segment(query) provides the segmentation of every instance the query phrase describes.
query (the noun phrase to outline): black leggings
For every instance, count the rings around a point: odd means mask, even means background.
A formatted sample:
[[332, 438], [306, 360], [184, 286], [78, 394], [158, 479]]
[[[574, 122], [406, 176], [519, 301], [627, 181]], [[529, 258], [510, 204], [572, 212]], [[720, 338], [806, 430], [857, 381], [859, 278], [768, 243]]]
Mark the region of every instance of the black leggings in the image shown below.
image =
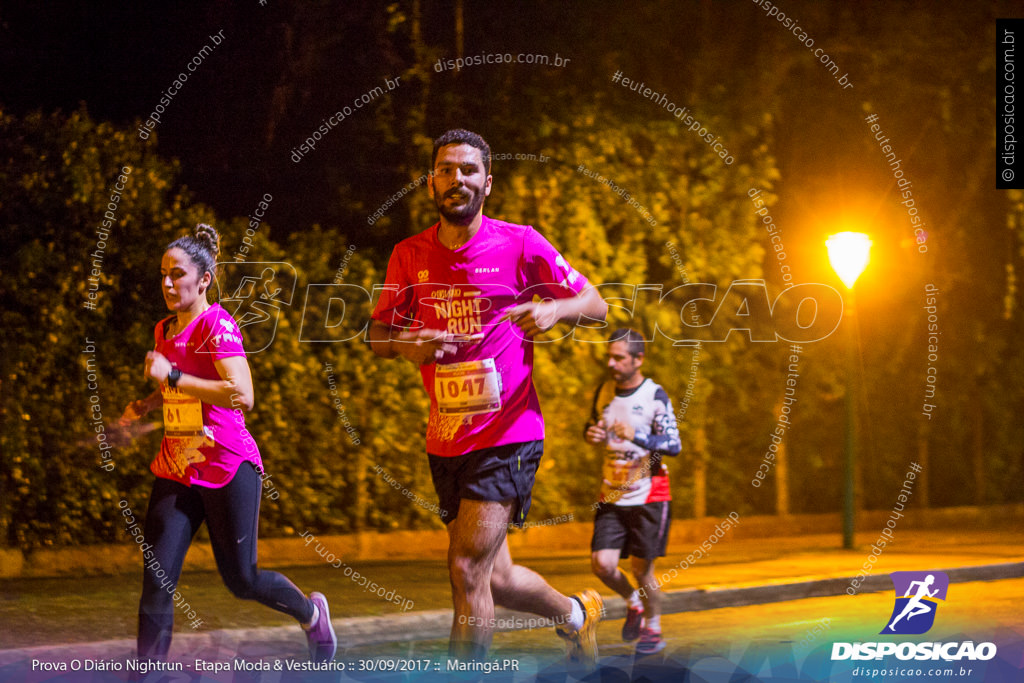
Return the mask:
[[205, 519], [218, 569], [228, 589], [238, 598], [254, 600], [306, 623], [313, 617], [313, 604], [292, 582], [278, 572], [257, 570], [257, 539], [261, 481], [253, 465], [244, 462], [229, 483], [221, 488], [189, 487], [167, 479], [157, 478], [153, 486], [145, 523], [145, 542], [152, 545], [153, 557], [145, 560], [143, 586], [139, 609], [138, 652], [139, 657], [164, 658], [169, 650], [173, 630], [174, 610], [187, 604], [185, 596], [174, 597], [184, 558], [194, 536]]

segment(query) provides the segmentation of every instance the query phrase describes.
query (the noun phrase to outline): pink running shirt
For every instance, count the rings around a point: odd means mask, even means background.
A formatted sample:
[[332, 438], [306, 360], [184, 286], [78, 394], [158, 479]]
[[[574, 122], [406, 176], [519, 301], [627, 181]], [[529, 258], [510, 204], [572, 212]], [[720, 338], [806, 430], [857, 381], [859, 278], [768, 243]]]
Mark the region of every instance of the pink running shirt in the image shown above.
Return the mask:
[[[230, 482], [242, 462], [250, 461], [262, 472], [262, 461], [256, 444], [245, 426], [244, 414], [241, 410], [210, 405], [164, 384], [162, 409], [165, 431], [159, 454], [149, 467], [156, 476], [184, 484], [220, 488]], [[184, 373], [205, 379], [221, 379], [213, 361], [234, 356], [245, 356], [239, 329], [230, 314], [218, 304], [213, 304], [170, 340], [164, 337], [166, 326], [173, 316], [163, 319], [155, 328], [155, 350], [162, 354], [177, 368]]]
[[441, 456], [455, 456], [488, 447], [544, 439], [544, 422], [532, 380], [533, 344], [516, 324], [496, 321], [509, 308], [532, 300], [535, 294], [542, 298], [568, 298], [584, 290], [588, 280], [571, 268], [549, 242], [533, 228], [483, 217], [479, 231], [465, 244], [451, 251], [438, 240], [439, 223], [397, 244], [389, 261], [385, 287], [371, 317], [394, 328], [441, 329], [458, 334], [484, 334], [482, 341], [460, 343], [459, 351], [440, 362], [421, 365], [422, 380], [431, 402], [426, 439], [428, 453]]

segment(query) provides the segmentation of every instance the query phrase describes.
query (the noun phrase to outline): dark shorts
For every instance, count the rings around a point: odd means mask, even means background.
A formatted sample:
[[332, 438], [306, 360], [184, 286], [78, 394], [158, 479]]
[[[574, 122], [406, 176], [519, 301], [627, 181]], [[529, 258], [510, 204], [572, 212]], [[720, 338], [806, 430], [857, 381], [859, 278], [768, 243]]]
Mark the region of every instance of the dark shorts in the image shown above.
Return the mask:
[[494, 502], [514, 500], [511, 523], [521, 527], [525, 521], [532, 499], [532, 489], [537, 468], [543, 452], [543, 440], [538, 440], [479, 449], [459, 456], [445, 457], [428, 454], [432, 477], [439, 500], [440, 516], [446, 524], [454, 521], [458, 514], [461, 499]]
[[649, 560], [665, 555], [671, 519], [669, 501], [663, 501], [631, 506], [625, 506], [603, 503], [599, 504], [595, 513], [594, 526], [591, 548], [592, 552], [608, 549], [621, 550], [621, 558], [633, 556]]

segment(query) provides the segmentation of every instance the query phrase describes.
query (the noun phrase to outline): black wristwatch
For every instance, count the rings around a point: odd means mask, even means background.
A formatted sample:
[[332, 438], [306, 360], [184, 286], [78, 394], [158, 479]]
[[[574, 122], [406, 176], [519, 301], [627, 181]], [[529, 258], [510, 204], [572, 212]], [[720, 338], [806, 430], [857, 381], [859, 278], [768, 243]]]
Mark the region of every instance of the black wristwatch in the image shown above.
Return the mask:
[[169, 372], [167, 376], [167, 381], [168, 385], [172, 388], [177, 388], [177, 383], [183, 374], [181, 370], [177, 368], [172, 368]]

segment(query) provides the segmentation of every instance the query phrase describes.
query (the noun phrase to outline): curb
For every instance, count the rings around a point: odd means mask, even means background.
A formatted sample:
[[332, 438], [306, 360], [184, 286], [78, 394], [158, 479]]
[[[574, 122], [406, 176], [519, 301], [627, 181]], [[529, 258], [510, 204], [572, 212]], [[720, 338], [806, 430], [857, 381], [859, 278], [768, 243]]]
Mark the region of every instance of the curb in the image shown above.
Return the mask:
[[[113, 575], [138, 572], [142, 561], [135, 543], [122, 543], [31, 550], [0, 548], [0, 578], [34, 578], [91, 575]], [[402, 559], [447, 558], [449, 538], [445, 529], [410, 531], [369, 531], [345, 535], [323, 534], [312, 536], [316, 541], [347, 561], [384, 561]], [[1008, 523], [1024, 522], [1024, 504], [1015, 503], [982, 507], [970, 506], [907, 511], [903, 528], [910, 530], [961, 529], [1004, 529]], [[840, 516], [838, 512], [794, 515], [754, 515], [743, 517], [726, 534], [736, 540], [835, 534], [837, 539], [841, 525]], [[508, 541], [514, 558], [523, 553], [561, 551], [589, 554], [593, 526], [591, 521], [578, 521], [548, 526], [537, 526], [509, 535]], [[302, 537], [294, 535], [259, 538], [259, 565], [265, 568], [323, 565], [323, 558]], [[708, 539], [722, 520], [716, 516], [696, 519], [673, 519], [669, 541], [670, 547], [690, 547]], [[216, 571], [216, 563], [208, 542], [191, 544], [183, 565], [186, 570]], [[884, 527], [890, 511], [859, 510], [858, 522], [864, 529]]]
[[[785, 581], [738, 588], [726, 587], [708, 587], [666, 592], [663, 596], [663, 613], [672, 613], [754, 605], [811, 598], [849, 595], [847, 590], [856, 576], [818, 578], [801, 581]], [[1024, 577], [1024, 561], [935, 570], [946, 573], [951, 583], [1019, 578]], [[889, 573], [864, 578], [855, 594], [891, 591], [893, 586]]]
[[[795, 581], [787, 580], [751, 586], [731, 587], [709, 586], [663, 592], [662, 608], [664, 614], [764, 604], [810, 598], [843, 595], [854, 576], [812, 578]], [[202, 654], [207, 657], [268, 656], [306, 658], [306, 638], [296, 626], [221, 630], [199, 634], [175, 633], [175, 650]], [[453, 610], [441, 609], [373, 617], [358, 617], [333, 620], [340, 652], [347, 648], [399, 642], [446, 639], [450, 633]], [[117, 640], [45, 646], [0, 651], [0, 668], [32, 659], [53, 661], [87, 657], [99, 659], [117, 656], [128, 658], [134, 656], [135, 640]], [[943, 569], [952, 583], [1024, 578], [1024, 561]], [[496, 633], [554, 626], [530, 614], [499, 608], [495, 610]], [[887, 591], [893, 587], [888, 573], [865, 578], [861, 583], [860, 593]], [[605, 619], [625, 618], [625, 602], [621, 597], [605, 598]]]

